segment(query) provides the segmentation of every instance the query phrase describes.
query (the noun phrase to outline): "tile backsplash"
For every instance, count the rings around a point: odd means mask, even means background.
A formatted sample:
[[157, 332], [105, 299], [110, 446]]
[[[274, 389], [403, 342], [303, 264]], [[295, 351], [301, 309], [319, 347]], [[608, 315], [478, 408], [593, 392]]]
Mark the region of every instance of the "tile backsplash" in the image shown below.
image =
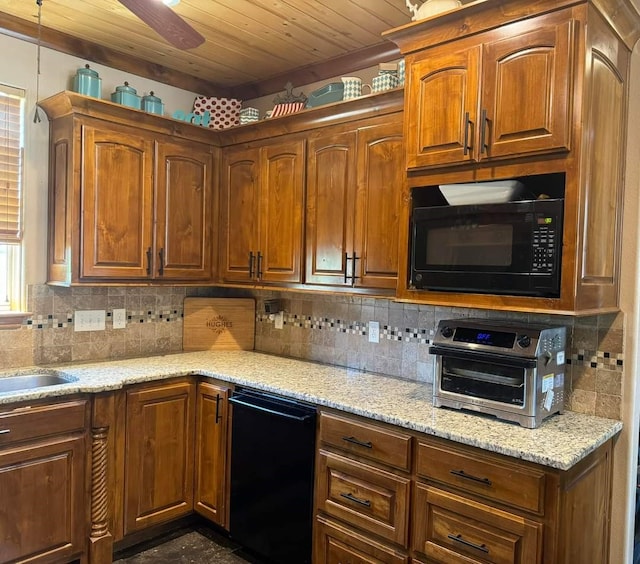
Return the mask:
[[[256, 350], [281, 355], [339, 365], [427, 382], [433, 380], [434, 360], [428, 351], [439, 319], [461, 317], [482, 317], [567, 325], [568, 329], [566, 380], [567, 386], [567, 407], [572, 410], [617, 419], [621, 419], [621, 395], [624, 372], [624, 314], [611, 314], [580, 318], [420, 305], [395, 302], [391, 300], [347, 295], [312, 294], [208, 288], [160, 287], [82, 287], [64, 288], [37, 285], [29, 288], [29, 306], [32, 316], [20, 329], [0, 331], [1, 369], [25, 366], [124, 358], [182, 351], [183, 299], [188, 296], [219, 297], [256, 297]], [[106, 326], [104, 331], [80, 332], [74, 330], [74, 311], [102, 309], [106, 311]], [[277, 329], [274, 318], [264, 312], [264, 300], [279, 299], [284, 313], [283, 329]], [[126, 309], [127, 327], [113, 330], [112, 311], [121, 308]], [[369, 342], [368, 321], [379, 322], [379, 343]]]

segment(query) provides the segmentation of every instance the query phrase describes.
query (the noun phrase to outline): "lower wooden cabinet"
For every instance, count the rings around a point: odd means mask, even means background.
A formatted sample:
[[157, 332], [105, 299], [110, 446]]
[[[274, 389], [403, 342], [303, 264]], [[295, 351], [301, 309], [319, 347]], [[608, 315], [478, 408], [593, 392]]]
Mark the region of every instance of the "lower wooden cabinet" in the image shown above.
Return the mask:
[[188, 514], [193, 510], [193, 503], [195, 399], [195, 382], [190, 380], [155, 383], [150, 386], [136, 387], [126, 391], [126, 422], [124, 464], [125, 468], [124, 499], [124, 535], [135, 532], [144, 528]]
[[320, 415], [318, 450], [316, 461], [315, 500], [316, 518], [314, 542], [314, 564], [390, 564], [409, 563], [409, 522], [411, 481], [409, 471], [411, 438], [409, 434], [348, 416], [337, 415], [323, 411]]
[[89, 410], [87, 401], [79, 400], [39, 406], [28, 406], [0, 412], [0, 562], [67, 562], [83, 556], [86, 546], [88, 516], [86, 434]]
[[313, 561], [316, 564], [322, 563], [327, 564], [408, 564], [409, 560], [407, 554], [372, 539], [329, 519], [319, 516], [316, 521], [315, 528], [314, 554]]
[[522, 564], [535, 564], [541, 561], [543, 524], [524, 517], [503, 511], [430, 486], [416, 484], [413, 507], [413, 550], [426, 556], [430, 562], [436, 562], [444, 564], [461, 563], [469, 564], [490, 562], [497, 564], [517, 563]]
[[197, 384], [196, 419], [195, 481], [194, 488], [194, 510], [214, 523], [223, 527], [227, 525], [227, 507], [226, 500], [227, 472], [228, 424], [228, 406], [229, 386], [203, 381]]
[[610, 514], [612, 441], [608, 441], [568, 470], [562, 471], [359, 417], [323, 410], [320, 415], [316, 470], [314, 564], [395, 564], [409, 561], [414, 564], [608, 564]]

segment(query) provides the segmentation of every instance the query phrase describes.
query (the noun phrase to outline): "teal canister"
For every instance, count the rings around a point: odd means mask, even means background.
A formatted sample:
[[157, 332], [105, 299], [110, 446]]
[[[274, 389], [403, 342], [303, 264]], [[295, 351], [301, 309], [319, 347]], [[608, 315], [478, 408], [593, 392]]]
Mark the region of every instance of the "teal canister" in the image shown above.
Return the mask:
[[125, 81], [123, 85], [116, 87], [115, 92], [111, 93], [111, 100], [116, 103], [136, 109], [141, 110], [141, 98], [137, 95], [137, 91], [133, 88], [129, 86], [128, 82]]
[[142, 98], [142, 109], [146, 112], [159, 115], [163, 115], [164, 111], [164, 105], [162, 101], [159, 97], [155, 96], [153, 90], [150, 93]]
[[75, 92], [88, 96], [99, 98], [101, 97], [101, 80], [97, 72], [90, 68], [87, 63], [84, 68], [78, 69], [74, 78], [73, 88]]

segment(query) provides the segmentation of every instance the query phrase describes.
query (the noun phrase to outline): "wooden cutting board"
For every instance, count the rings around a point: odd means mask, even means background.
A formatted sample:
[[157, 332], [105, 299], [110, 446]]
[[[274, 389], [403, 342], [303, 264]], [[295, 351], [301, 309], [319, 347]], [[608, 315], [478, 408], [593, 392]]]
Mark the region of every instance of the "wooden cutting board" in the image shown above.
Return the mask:
[[255, 300], [251, 298], [185, 298], [184, 303], [183, 334], [183, 350], [187, 351], [210, 350], [253, 350], [255, 341]]

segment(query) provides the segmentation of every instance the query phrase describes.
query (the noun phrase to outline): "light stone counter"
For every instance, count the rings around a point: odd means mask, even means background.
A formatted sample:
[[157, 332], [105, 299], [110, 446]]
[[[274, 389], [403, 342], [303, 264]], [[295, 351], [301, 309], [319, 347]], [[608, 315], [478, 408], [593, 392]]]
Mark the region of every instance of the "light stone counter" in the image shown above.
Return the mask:
[[[0, 393], [0, 404], [54, 397], [76, 393], [94, 393], [118, 389], [127, 385], [184, 375], [198, 374], [267, 391], [364, 416], [410, 429], [562, 470], [567, 470], [622, 429], [622, 422], [569, 412], [549, 418], [537, 430], [526, 429], [512, 423], [501, 422], [491, 418], [433, 407], [431, 401], [432, 387], [427, 384], [337, 367], [246, 351], [226, 351], [222, 352], [195, 352], [97, 363], [55, 366], [56, 373], [76, 378], [75, 382], [32, 390]], [[0, 372], [0, 377], [29, 372], [47, 372], [45, 367]]]

